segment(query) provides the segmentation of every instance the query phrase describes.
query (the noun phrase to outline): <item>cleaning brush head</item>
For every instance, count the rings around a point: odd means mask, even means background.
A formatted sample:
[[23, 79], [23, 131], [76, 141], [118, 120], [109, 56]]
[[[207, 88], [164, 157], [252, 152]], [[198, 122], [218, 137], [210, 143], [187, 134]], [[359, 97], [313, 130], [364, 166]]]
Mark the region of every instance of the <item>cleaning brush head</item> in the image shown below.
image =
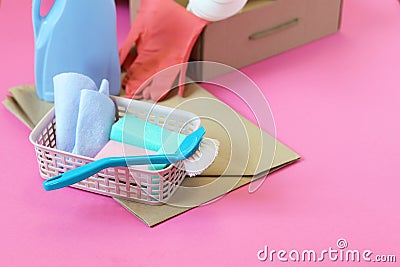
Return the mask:
[[184, 160], [184, 164], [187, 174], [191, 177], [195, 176], [200, 174], [211, 165], [214, 161], [218, 154], [220, 142], [216, 139], [206, 138], [203, 137], [196, 152], [191, 155], [191, 156]]

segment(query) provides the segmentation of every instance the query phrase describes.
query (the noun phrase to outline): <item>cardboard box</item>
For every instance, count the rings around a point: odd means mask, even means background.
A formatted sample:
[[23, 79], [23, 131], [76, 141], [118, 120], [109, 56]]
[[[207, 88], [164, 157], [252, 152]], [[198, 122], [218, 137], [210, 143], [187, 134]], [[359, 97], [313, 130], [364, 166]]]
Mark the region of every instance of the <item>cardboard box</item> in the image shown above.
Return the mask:
[[[235, 68], [240, 68], [288, 50], [337, 32], [340, 27], [342, 4], [342, 0], [249, 0], [241, 12], [225, 20], [214, 22], [206, 27], [194, 47], [191, 56], [192, 60], [220, 62]], [[201, 78], [206, 79], [217, 76], [222, 73], [215, 73], [202, 68], [190, 71], [196, 75], [195, 79]], [[131, 0], [131, 16], [133, 20], [140, 4], [140, 0]], [[186, 6], [187, 0], [177, 0], [181, 5]]]

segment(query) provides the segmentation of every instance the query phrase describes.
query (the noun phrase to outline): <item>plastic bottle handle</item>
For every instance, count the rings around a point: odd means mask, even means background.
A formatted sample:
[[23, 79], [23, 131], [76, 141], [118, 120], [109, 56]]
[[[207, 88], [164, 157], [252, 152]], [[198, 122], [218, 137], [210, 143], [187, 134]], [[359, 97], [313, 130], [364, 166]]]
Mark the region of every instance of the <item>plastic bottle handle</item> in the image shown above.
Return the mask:
[[32, 12], [32, 18], [34, 30], [35, 40], [39, 34], [40, 29], [44, 18], [40, 14], [40, 9], [42, 1], [43, 0], [35, 0], [33, 1]]

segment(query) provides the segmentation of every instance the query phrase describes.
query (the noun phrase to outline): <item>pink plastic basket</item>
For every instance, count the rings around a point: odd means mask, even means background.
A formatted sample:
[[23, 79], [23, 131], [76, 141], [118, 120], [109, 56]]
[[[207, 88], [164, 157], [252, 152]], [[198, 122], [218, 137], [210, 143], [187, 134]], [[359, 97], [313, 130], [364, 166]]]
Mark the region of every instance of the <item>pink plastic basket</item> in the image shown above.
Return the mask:
[[[127, 167], [118, 167], [108, 168], [72, 186], [73, 187], [92, 192], [109, 196], [127, 199], [153, 205], [159, 205], [165, 203], [173, 194], [186, 176], [186, 172], [182, 160], [162, 170], [157, 171], [137, 169], [133, 166]], [[40, 175], [45, 179], [49, 178], [77, 167], [88, 163], [94, 160], [93, 158], [85, 157], [61, 151], [56, 149], [56, 126], [54, 109], [52, 109], [44, 117], [33, 130], [30, 136], [30, 141], [34, 145], [38, 162]], [[181, 110], [173, 109], [167, 107], [119, 97], [111, 97], [116, 105], [117, 109], [117, 118], [129, 114], [163, 127], [171, 131], [177, 132], [188, 135], [200, 126], [200, 120], [195, 114]]]

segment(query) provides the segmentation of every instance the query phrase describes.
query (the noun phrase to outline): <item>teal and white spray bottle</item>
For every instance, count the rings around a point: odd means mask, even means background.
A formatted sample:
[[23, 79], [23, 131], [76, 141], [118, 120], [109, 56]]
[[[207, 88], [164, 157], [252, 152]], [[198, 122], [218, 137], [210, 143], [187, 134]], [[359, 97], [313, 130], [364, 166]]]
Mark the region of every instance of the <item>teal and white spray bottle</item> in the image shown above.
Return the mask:
[[116, 10], [114, 0], [55, 0], [49, 12], [43, 17], [40, 13], [41, 0], [33, 0], [32, 16], [35, 41], [35, 76], [37, 93], [40, 99], [50, 102], [54, 101], [53, 77], [57, 74], [65, 72], [75, 72], [83, 74], [93, 79], [98, 87], [103, 79], [107, 79], [110, 84], [110, 94], [118, 95], [120, 91], [120, 69], [116, 31]]

